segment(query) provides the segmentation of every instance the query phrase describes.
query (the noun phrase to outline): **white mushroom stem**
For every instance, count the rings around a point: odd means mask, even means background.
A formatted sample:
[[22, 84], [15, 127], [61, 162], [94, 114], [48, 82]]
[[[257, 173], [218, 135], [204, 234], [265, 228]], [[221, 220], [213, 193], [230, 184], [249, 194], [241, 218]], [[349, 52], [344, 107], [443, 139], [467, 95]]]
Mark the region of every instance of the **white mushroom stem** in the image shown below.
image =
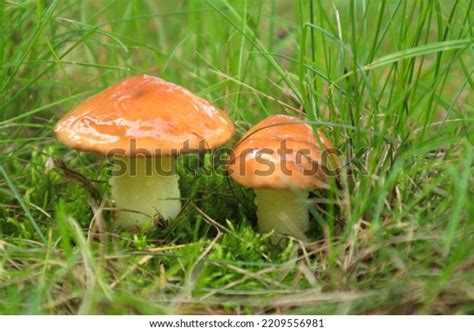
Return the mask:
[[268, 232], [274, 229], [274, 235], [288, 235], [300, 240], [306, 241], [307, 239], [304, 233], [309, 229], [308, 200], [307, 202], [308, 192], [302, 191], [279, 190], [265, 189], [255, 189], [256, 197], [255, 201], [257, 208], [258, 228], [260, 232]]
[[114, 164], [114, 172], [113, 176], [110, 180], [111, 190], [111, 195], [117, 209], [115, 224], [123, 228], [138, 230], [148, 229], [154, 226], [157, 221], [164, 220], [170, 220], [175, 218], [181, 210], [180, 192], [178, 183], [179, 177], [176, 173], [176, 159], [172, 156], [143, 157], [117, 158]]

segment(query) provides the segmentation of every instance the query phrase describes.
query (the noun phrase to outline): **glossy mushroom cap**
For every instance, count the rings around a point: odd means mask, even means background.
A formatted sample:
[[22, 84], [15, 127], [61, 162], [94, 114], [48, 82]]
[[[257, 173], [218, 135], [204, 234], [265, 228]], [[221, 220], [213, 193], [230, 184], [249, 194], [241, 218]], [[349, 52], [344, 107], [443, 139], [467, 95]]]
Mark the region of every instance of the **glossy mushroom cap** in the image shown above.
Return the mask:
[[205, 100], [179, 86], [155, 77], [144, 75], [136, 75], [120, 81], [98, 94], [88, 98], [67, 114], [58, 122], [54, 130], [55, 137], [62, 143], [75, 149], [106, 154], [117, 154], [125, 156], [144, 155], [168, 155], [214, 148], [226, 143], [234, 135], [234, 127], [228, 116]]
[[270, 189], [285, 190], [294, 188], [301, 189], [309, 189], [327, 186], [326, 170], [329, 162], [335, 157], [331, 144], [327, 137], [318, 130], [319, 140], [315, 137], [311, 126], [294, 117], [283, 115], [273, 115], [260, 122], [251, 129], [245, 135], [235, 146], [228, 165], [228, 171], [233, 180], [244, 186], [259, 189]]

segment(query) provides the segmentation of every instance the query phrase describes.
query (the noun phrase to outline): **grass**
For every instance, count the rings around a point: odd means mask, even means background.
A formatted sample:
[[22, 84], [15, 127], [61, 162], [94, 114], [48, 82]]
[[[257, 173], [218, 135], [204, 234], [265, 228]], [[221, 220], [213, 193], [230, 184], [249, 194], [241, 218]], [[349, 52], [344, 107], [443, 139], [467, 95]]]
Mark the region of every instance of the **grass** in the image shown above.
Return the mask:
[[[158, 314], [162, 313], [411, 314], [474, 314], [473, 85], [472, 0], [256, 1], [103, 1], [0, 1], [0, 314]], [[311, 245], [286, 239], [274, 246], [265, 234], [257, 234], [253, 192], [230, 181], [221, 169], [211, 174], [205, 169], [193, 171], [199, 163], [209, 164], [210, 154], [201, 159], [194, 155], [180, 157], [181, 187], [186, 207], [180, 218], [148, 235], [111, 231], [107, 181], [111, 165], [99, 156], [69, 150], [52, 139], [52, 127], [60, 116], [86, 97], [127, 76], [144, 71], [189, 88], [229, 113], [237, 124], [237, 138], [268, 114], [283, 113], [300, 116], [326, 133], [337, 147], [346, 166], [328, 191], [313, 191]]]

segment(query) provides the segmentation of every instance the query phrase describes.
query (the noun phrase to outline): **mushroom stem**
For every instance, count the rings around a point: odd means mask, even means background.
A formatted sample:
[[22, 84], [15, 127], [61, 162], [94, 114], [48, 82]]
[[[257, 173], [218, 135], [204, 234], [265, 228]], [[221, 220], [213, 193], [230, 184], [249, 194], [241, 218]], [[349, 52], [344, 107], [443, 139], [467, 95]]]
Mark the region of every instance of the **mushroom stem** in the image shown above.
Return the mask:
[[111, 195], [117, 209], [118, 209], [115, 222], [119, 227], [135, 230], [140, 230], [152, 228], [157, 221], [174, 219], [180, 211], [181, 207], [180, 194], [178, 182], [179, 177], [176, 173], [176, 159], [172, 156], [156, 156], [152, 157], [141, 157], [117, 158], [114, 163], [114, 172], [113, 176], [110, 180], [111, 190]]
[[258, 228], [260, 232], [268, 232], [274, 229], [274, 235], [289, 235], [306, 242], [307, 238], [304, 233], [309, 229], [309, 221], [307, 201], [308, 192], [302, 191], [279, 190], [265, 189], [255, 189], [256, 196], [255, 203], [257, 207]]

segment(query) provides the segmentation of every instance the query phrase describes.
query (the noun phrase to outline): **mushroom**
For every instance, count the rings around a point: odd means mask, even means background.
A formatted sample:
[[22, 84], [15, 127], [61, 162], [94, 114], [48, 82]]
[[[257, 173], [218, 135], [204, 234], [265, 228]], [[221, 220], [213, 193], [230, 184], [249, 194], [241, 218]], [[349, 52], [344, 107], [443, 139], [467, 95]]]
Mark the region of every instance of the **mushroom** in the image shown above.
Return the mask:
[[113, 175], [110, 181], [112, 198], [117, 208], [115, 224], [125, 228], [139, 230], [149, 228], [160, 218], [166, 220], [174, 219], [181, 210], [180, 192], [178, 183], [179, 177], [176, 173], [176, 155], [196, 151], [201, 151], [218, 147], [230, 140], [234, 133], [234, 126], [226, 114], [184, 88], [161, 79], [146, 75], [137, 75], [122, 80], [103, 91], [85, 100], [58, 122], [54, 130], [55, 137], [62, 143], [76, 150], [99, 153], [114, 157]]
[[274, 115], [263, 120], [249, 130], [235, 146], [228, 164], [228, 172], [232, 179], [241, 185], [255, 189], [257, 210], [258, 228], [260, 232], [266, 232], [274, 230], [274, 235], [289, 235], [301, 240], [307, 240], [305, 233], [309, 228], [308, 199], [309, 189], [328, 188], [325, 156], [329, 156], [330, 163], [335, 155], [328, 138], [318, 130], [318, 138], [316, 140], [311, 126], [293, 117], [284, 115]]

